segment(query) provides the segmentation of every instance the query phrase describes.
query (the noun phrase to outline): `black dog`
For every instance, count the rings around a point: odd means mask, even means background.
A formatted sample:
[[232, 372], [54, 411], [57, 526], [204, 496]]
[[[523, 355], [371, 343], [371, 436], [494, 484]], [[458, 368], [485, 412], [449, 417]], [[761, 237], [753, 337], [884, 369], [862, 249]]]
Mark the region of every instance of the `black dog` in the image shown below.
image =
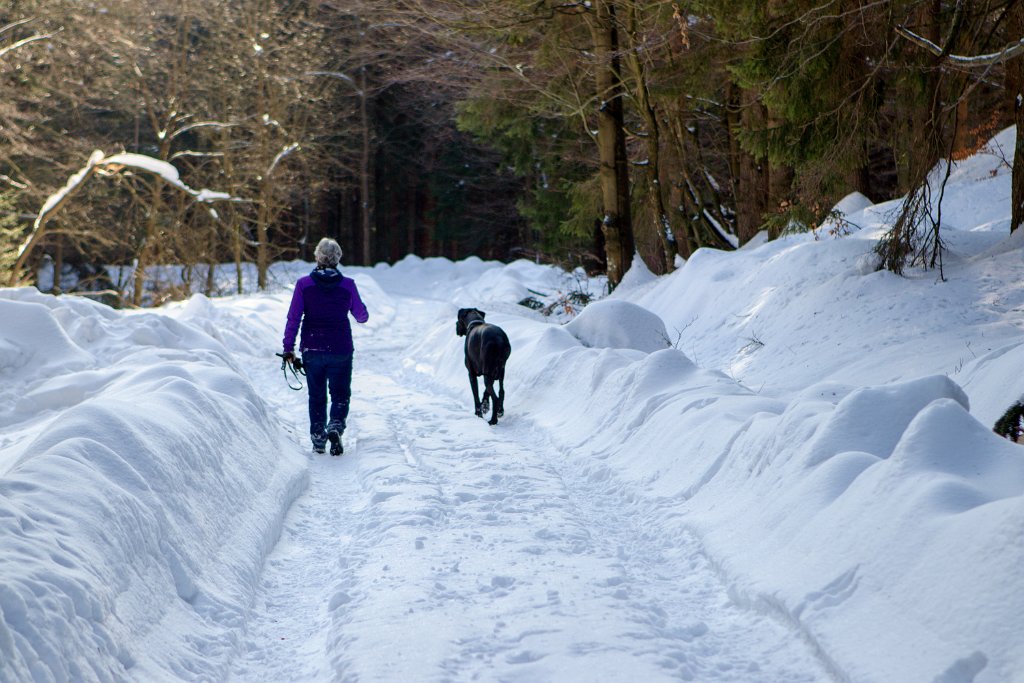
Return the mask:
[[[504, 390], [503, 383], [506, 363], [511, 353], [511, 345], [505, 332], [498, 326], [485, 323], [485, 313], [475, 308], [464, 308], [459, 310], [456, 325], [457, 336], [465, 336], [465, 361], [473, 394], [475, 414], [482, 417], [484, 412], [488, 409], [489, 399], [493, 400], [493, 409], [489, 424], [493, 425], [497, 424], [498, 417], [503, 415]], [[482, 403], [479, 397], [476, 377], [484, 376], [485, 390]], [[496, 380], [499, 386], [498, 394], [495, 394], [493, 385]]]

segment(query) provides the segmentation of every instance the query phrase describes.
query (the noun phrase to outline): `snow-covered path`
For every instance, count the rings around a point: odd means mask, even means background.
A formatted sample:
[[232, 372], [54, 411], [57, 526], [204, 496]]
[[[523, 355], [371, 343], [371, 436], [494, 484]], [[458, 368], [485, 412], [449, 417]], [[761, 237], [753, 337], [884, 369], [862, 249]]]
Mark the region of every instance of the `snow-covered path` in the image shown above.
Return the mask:
[[[455, 396], [402, 366], [403, 351], [417, 338], [422, 321], [437, 319], [441, 304], [402, 298], [392, 327], [358, 341], [352, 412], [344, 457], [311, 456], [310, 487], [289, 512], [281, 540], [268, 559], [259, 593], [247, 622], [231, 680], [458, 681], [537, 681], [574, 680], [827, 681], [833, 678], [795, 631], [757, 612], [736, 606], [696, 538], [684, 530], [683, 510], [586, 472], [586, 454], [557, 448], [528, 418], [510, 412], [495, 429], [473, 416], [468, 395]], [[280, 375], [267, 374], [260, 393], [289, 420], [297, 441], [305, 443], [305, 395], [281, 391]]]
[[[1024, 680], [1024, 536], [1024, 460], [1020, 446], [993, 433], [992, 424], [1024, 391], [1022, 230], [1008, 237], [1010, 173], [1000, 150], [1013, 148], [1013, 129], [997, 145], [957, 166], [947, 187], [945, 280], [916, 268], [901, 278], [871, 267], [875, 247], [898, 202], [874, 205], [857, 196], [845, 219], [856, 231], [842, 239], [796, 234], [731, 252], [700, 249], [673, 274], [657, 278], [637, 262], [610, 298], [602, 281], [535, 263], [408, 257], [397, 263], [347, 269], [371, 309], [370, 322], [357, 328], [356, 394], [344, 458], [310, 455], [303, 393], [287, 391], [272, 353], [278, 350], [292, 283], [313, 267], [300, 261], [273, 265], [274, 291], [211, 299], [201, 295], [154, 310], [117, 311], [82, 297], [44, 295], [32, 288], [0, 288], [0, 681], [559, 681], [808, 681], [874, 683], [1001, 683]], [[512, 339], [506, 416], [495, 429], [472, 415], [453, 317], [464, 305], [479, 305]], [[595, 299], [582, 312], [563, 308], [572, 293]], [[551, 317], [516, 304], [534, 295]], [[227, 264], [221, 281], [233, 289], [236, 266]]]

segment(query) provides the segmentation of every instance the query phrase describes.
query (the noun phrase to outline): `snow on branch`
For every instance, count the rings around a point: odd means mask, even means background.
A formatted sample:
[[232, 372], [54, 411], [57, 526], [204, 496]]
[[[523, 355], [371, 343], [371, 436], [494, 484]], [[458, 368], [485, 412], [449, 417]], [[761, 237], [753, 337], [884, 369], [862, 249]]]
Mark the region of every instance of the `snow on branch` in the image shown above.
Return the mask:
[[363, 97], [365, 94], [356, 84], [353, 78], [345, 73], [332, 71], [313, 71], [309, 72], [306, 72], [306, 75], [313, 76], [324, 76], [338, 79], [346, 82], [353, 86], [355, 92], [359, 97]]
[[43, 35], [35, 35], [16, 42], [3, 48], [0, 48], [0, 58], [3, 58], [6, 54], [26, 45], [31, 43], [50, 39], [53, 34], [47, 34]]
[[0, 180], [18, 189], [27, 189], [28, 185], [15, 180], [7, 175], [3, 174], [0, 174]]
[[234, 127], [238, 125], [237, 123], [231, 123], [212, 121], [202, 121], [186, 125], [176, 130], [171, 136], [171, 138], [175, 138], [189, 131], [199, 128], [205, 128], [209, 127], [216, 128], [225, 128]]
[[202, 158], [217, 158], [225, 156], [223, 152], [204, 152], [189, 150], [185, 150], [174, 153], [170, 157], [171, 160], [187, 157]]
[[0, 27], [0, 36], [8, 32], [13, 30], [18, 27], [29, 23], [35, 20], [34, 18], [27, 18], [12, 22], [4, 26]]
[[18, 254], [19, 258], [29, 249], [34, 239], [35, 235], [57, 210], [61, 207], [75, 194], [79, 191], [86, 181], [96, 170], [96, 166], [104, 157], [101, 151], [97, 150], [92, 153], [84, 167], [69, 178], [65, 186], [48, 197], [41, 208], [34, 222], [32, 232], [20, 248]]
[[1005, 47], [1000, 52], [973, 56], [965, 56], [950, 54], [945, 54], [942, 48], [933, 42], [913, 32], [899, 24], [895, 30], [902, 36], [911, 42], [939, 57], [943, 57], [956, 66], [973, 67], [989, 66], [1005, 62], [1024, 53], [1024, 38]]
[[346, 74], [341, 72], [331, 71], [312, 71], [307, 73], [307, 75], [326, 76], [337, 78], [355, 84], [354, 79]]
[[88, 179], [94, 175], [113, 175], [128, 169], [134, 169], [148, 172], [161, 178], [167, 183], [192, 196], [199, 202], [231, 201], [236, 202], [246, 201], [224, 192], [217, 192], [206, 189], [196, 190], [190, 187], [181, 180], [177, 169], [168, 162], [144, 155], [132, 153], [122, 153], [106, 157], [99, 149], [91, 154], [84, 167], [69, 177], [65, 186], [47, 198], [36, 217], [29, 235], [19, 249], [16, 263], [11, 275], [10, 284], [14, 285], [31, 251], [45, 232], [45, 226], [64, 205], [83, 188]]
[[293, 152], [299, 149], [300, 145], [297, 143], [292, 143], [280, 151], [270, 165], [264, 177], [268, 178], [271, 176], [276, 168], [283, 159]]
[[239, 202], [244, 200], [223, 192], [217, 192], [206, 189], [194, 190], [181, 180], [177, 169], [170, 163], [144, 155], [133, 153], [120, 153], [101, 159], [97, 164], [101, 173], [105, 175], [110, 175], [120, 172], [126, 167], [146, 171], [160, 177], [169, 184], [191, 195], [201, 202], [224, 201], [232, 201]]

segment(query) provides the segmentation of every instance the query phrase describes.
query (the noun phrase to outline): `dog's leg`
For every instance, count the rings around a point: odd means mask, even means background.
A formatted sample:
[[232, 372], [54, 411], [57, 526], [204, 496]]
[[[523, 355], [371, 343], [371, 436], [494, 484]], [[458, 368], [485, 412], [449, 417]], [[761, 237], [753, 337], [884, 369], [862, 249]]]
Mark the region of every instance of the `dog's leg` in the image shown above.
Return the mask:
[[476, 375], [471, 371], [469, 371], [469, 379], [472, 391], [474, 402], [474, 411], [476, 416], [482, 417], [482, 411], [477, 384]]
[[503, 384], [504, 372], [502, 371], [498, 378], [499, 389], [496, 401], [496, 410], [499, 417], [503, 416], [504, 412], [503, 408], [504, 404], [505, 393]]
[[493, 385], [494, 379], [493, 377], [485, 375], [485, 393], [484, 391], [485, 400], [489, 395], [493, 400], [493, 408], [489, 424], [493, 425], [497, 424], [498, 420], [500, 402], [496, 394], [495, 394]]

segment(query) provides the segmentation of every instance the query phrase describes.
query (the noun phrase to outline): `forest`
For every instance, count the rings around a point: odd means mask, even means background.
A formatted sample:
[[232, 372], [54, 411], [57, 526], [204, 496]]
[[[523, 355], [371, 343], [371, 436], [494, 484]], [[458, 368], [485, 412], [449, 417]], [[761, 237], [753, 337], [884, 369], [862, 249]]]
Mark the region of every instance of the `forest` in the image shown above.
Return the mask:
[[[243, 264], [255, 264], [261, 289], [273, 261], [311, 258], [312, 244], [327, 235], [341, 242], [348, 265], [394, 262], [406, 255], [536, 260], [605, 274], [614, 288], [638, 252], [653, 273], [667, 273], [699, 248], [736, 249], [757, 236], [816, 229], [826, 218], [838, 237], [844, 221], [832, 210], [838, 200], [856, 190], [875, 202], [907, 197], [877, 248], [878, 266], [898, 273], [912, 264], [942, 270], [941, 197], [926, 180], [939, 162], [963, 158], [1024, 115], [1024, 2], [1009, 0], [289, 0], [10, 0], [0, 12], [0, 268], [7, 285], [40, 284], [40, 269], [50, 268], [49, 290], [91, 293], [116, 306], [150, 305], [196, 292], [217, 293], [213, 264], [235, 263], [241, 292]], [[1020, 135], [1013, 159], [1012, 230], [1024, 219], [1024, 151]], [[179, 270], [167, 285], [155, 280], [157, 265]]]

